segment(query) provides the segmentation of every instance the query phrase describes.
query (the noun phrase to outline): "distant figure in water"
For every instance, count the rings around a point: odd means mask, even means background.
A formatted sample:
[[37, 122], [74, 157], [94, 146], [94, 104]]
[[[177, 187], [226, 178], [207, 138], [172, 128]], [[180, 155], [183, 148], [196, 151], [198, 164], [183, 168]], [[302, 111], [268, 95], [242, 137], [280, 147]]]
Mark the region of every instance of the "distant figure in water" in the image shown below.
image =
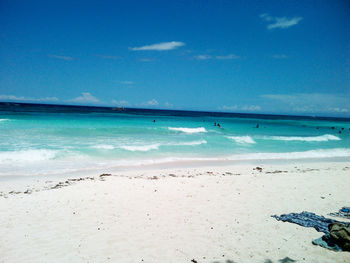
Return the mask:
[[217, 126], [220, 128], [222, 128], [220, 124], [218, 122]]
[[216, 122], [214, 122], [214, 126], [217, 126]]
[[154, 124], [156, 121], [157, 120], [153, 120]]
[[259, 128], [259, 124], [258, 125], [257, 123], [256, 128]]

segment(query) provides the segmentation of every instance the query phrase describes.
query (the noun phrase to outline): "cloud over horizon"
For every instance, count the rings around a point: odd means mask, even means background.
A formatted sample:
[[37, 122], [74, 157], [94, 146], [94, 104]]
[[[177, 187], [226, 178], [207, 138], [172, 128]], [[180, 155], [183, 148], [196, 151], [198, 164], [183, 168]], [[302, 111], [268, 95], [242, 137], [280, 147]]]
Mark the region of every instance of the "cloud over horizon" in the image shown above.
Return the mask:
[[87, 103], [97, 103], [101, 101], [95, 97], [88, 92], [83, 92], [82, 91], [81, 96], [79, 96], [73, 99], [69, 100], [70, 102]]
[[114, 104], [118, 106], [128, 106], [129, 104], [129, 102], [125, 100], [122, 100], [118, 101], [113, 99], [112, 102], [112, 104]]
[[140, 104], [136, 104], [136, 106], [141, 107], [151, 107], [158, 106], [159, 104], [159, 102], [155, 99], [151, 99], [151, 100], [144, 102], [143, 102]]
[[225, 105], [221, 107], [221, 110], [230, 111], [237, 111], [252, 112], [261, 111], [261, 107], [257, 105], [246, 105], [240, 106], [236, 105], [230, 106]]
[[270, 24], [267, 25], [267, 29], [271, 30], [272, 29], [278, 28], [283, 29], [288, 28], [292, 26], [296, 25], [304, 18], [300, 17], [294, 17], [290, 18], [286, 17], [273, 17], [266, 13], [259, 15], [259, 17]]
[[12, 95], [0, 95], [0, 100], [4, 100], [19, 101], [27, 101], [44, 102], [56, 102], [60, 100], [56, 97], [46, 97], [40, 98], [26, 97], [20, 96], [20, 97]]
[[155, 106], [159, 105], [158, 101], [155, 99], [151, 99], [153, 100], [148, 101], [146, 104], [150, 106]]
[[274, 102], [276, 107], [285, 108], [287, 107], [288, 109], [298, 113], [346, 113], [350, 112], [350, 108], [348, 102], [348, 96], [344, 95], [333, 94], [317, 93], [296, 93], [294, 94], [268, 94], [260, 95], [261, 98], [270, 100]]
[[133, 51], [164, 51], [176, 49], [180, 47], [185, 45], [185, 43], [177, 41], [172, 41], [170, 42], [165, 42], [157, 43], [149, 45], [146, 45], [138, 47], [130, 47], [129, 49]]

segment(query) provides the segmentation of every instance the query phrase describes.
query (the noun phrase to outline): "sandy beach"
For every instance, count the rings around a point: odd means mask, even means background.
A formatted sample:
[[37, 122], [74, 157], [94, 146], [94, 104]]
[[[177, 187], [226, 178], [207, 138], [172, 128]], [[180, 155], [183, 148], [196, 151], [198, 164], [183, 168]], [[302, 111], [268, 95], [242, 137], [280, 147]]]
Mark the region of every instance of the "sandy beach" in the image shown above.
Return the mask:
[[[321, 163], [257, 164], [152, 170], [141, 168], [137, 171], [122, 172], [114, 174], [61, 181], [53, 180], [44, 182], [39, 179], [25, 190], [15, 181], [7, 185], [7, 189], [0, 189], [0, 262], [172, 262], [176, 263], [185, 262], [276, 262], [287, 257], [298, 262], [350, 262], [350, 252], [335, 252], [313, 245], [311, 241], [323, 235], [312, 228], [306, 228], [290, 223], [277, 221], [270, 215], [307, 211], [342, 221], [347, 219], [331, 217], [327, 214], [349, 204], [350, 166], [349, 162], [325, 162]], [[262, 167], [261, 171], [255, 167]]]

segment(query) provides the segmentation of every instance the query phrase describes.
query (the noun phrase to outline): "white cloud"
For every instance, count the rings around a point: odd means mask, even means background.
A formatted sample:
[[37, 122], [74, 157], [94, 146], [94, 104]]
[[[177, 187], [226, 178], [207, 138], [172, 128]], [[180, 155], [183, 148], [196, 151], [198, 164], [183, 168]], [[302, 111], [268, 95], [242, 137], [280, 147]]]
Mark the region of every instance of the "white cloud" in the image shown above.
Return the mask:
[[234, 54], [230, 54], [228, 55], [220, 56], [216, 56], [216, 59], [222, 60], [226, 60], [239, 59], [240, 57]]
[[140, 61], [143, 62], [150, 62], [154, 61], [154, 59], [148, 58], [141, 58]]
[[159, 102], [155, 99], [150, 100], [145, 102], [140, 103], [142, 104], [136, 104], [136, 106], [141, 107], [153, 107], [159, 105]]
[[246, 105], [240, 106], [236, 105], [230, 106], [225, 105], [221, 107], [222, 110], [233, 111], [241, 111], [248, 112], [246, 111], [253, 112], [260, 111], [261, 109], [261, 107], [257, 105]]
[[261, 18], [265, 20], [266, 21], [271, 21], [275, 19], [268, 14], [266, 13], [263, 14], [261, 14], [260, 17]]
[[265, 98], [275, 100], [279, 100], [283, 102], [291, 102], [297, 99], [297, 96], [295, 95], [279, 94], [265, 94], [260, 96], [263, 98]]
[[151, 106], [155, 106], [159, 105], [158, 101], [155, 99], [153, 99], [149, 101], [145, 104]]
[[169, 108], [173, 108], [173, 104], [169, 103], [170, 102], [165, 102], [164, 106], [165, 104], [165, 107]]
[[196, 55], [198, 56], [194, 56], [195, 59], [200, 60], [207, 60], [213, 58], [209, 55]]
[[57, 55], [49, 54], [48, 57], [62, 60], [71, 61], [75, 58], [68, 56]]
[[214, 56], [203, 54], [195, 56], [194, 55], [194, 59], [201, 60], [217, 59], [218, 60], [228, 60], [239, 59], [240, 57], [234, 54], [231, 54], [219, 56]]
[[246, 105], [241, 108], [243, 111], [260, 111], [261, 109], [261, 107], [257, 105]]
[[19, 97], [12, 95], [0, 95], [0, 100], [20, 101], [21, 101], [46, 102], [55, 102], [60, 100], [56, 97], [46, 97], [40, 98], [26, 97], [22, 97], [24, 96]]
[[336, 107], [334, 108], [328, 108], [327, 111], [332, 112], [341, 113], [345, 113], [349, 112], [349, 109]]
[[112, 99], [112, 103], [118, 106], [125, 106], [129, 105], [129, 102], [125, 100], [119, 100], [121, 101], [113, 100]]
[[158, 43], [150, 45], [147, 45], [139, 47], [133, 47], [129, 48], [130, 50], [135, 51], [146, 51], [150, 50], [161, 51], [172, 50], [180, 47], [185, 45], [185, 43], [176, 41], [172, 41], [170, 42], [166, 42]]
[[229, 106], [224, 105], [223, 107], [222, 105], [222, 109], [225, 110], [233, 111], [238, 109], [238, 106], [237, 105]]
[[71, 102], [86, 103], [97, 103], [101, 101], [95, 97], [88, 92], [84, 92], [80, 94], [82, 95], [78, 97], [71, 100], [70, 100]]
[[287, 110], [291, 110], [295, 112], [312, 113], [346, 113], [350, 112], [350, 109], [348, 101], [349, 96], [345, 95], [318, 93], [297, 93], [295, 94], [268, 94], [262, 95], [259, 97], [266, 99], [274, 101], [275, 108], [281, 108]]
[[270, 23], [266, 26], [269, 30], [277, 28], [285, 29], [298, 24], [303, 18], [301, 17], [294, 17], [290, 18], [284, 17], [273, 17], [266, 13], [265, 14], [261, 14], [260, 17], [261, 18], [267, 22], [269, 22]]

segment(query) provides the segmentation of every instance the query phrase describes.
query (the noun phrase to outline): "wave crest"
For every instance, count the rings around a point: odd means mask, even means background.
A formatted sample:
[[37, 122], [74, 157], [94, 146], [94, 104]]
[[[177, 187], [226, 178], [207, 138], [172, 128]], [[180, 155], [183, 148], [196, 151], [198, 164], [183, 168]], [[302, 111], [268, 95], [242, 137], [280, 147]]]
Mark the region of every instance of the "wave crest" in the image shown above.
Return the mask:
[[23, 162], [28, 162], [43, 161], [52, 159], [56, 157], [57, 151], [52, 150], [36, 149], [32, 149], [30, 150], [9, 151], [4, 152], [0, 152], [0, 162], [14, 162], [14, 161], [18, 162], [25, 161]]
[[227, 138], [234, 140], [236, 143], [243, 144], [255, 144], [256, 142], [249, 136], [228, 136]]
[[201, 140], [199, 141], [195, 141], [185, 142], [173, 143], [167, 145], [176, 146], [192, 146], [204, 144], [207, 144], [207, 141], [205, 140]]
[[194, 128], [178, 127], [168, 127], [168, 129], [174, 131], [178, 131], [186, 133], [196, 133], [207, 132], [207, 131], [204, 127]]
[[130, 151], [144, 151], [142, 152], [153, 150], [157, 150], [159, 148], [160, 144], [154, 144], [150, 145], [142, 145], [138, 146], [136, 145], [124, 146], [120, 146], [119, 148]]
[[98, 145], [94, 145], [90, 147], [92, 148], [99, 149], [109, 150], [113, 150], [115, 147], [112, 145], [107, 145], [102, 144]]
[[306, 137], [298, 136], [270, 136], [265, 138], [272, 140], [291, 141], [297, 141], [318, 142], [334, 140], [342, 140], [338, 137], [333, 135], [328, 134], [324, 134], [326, 135]]

